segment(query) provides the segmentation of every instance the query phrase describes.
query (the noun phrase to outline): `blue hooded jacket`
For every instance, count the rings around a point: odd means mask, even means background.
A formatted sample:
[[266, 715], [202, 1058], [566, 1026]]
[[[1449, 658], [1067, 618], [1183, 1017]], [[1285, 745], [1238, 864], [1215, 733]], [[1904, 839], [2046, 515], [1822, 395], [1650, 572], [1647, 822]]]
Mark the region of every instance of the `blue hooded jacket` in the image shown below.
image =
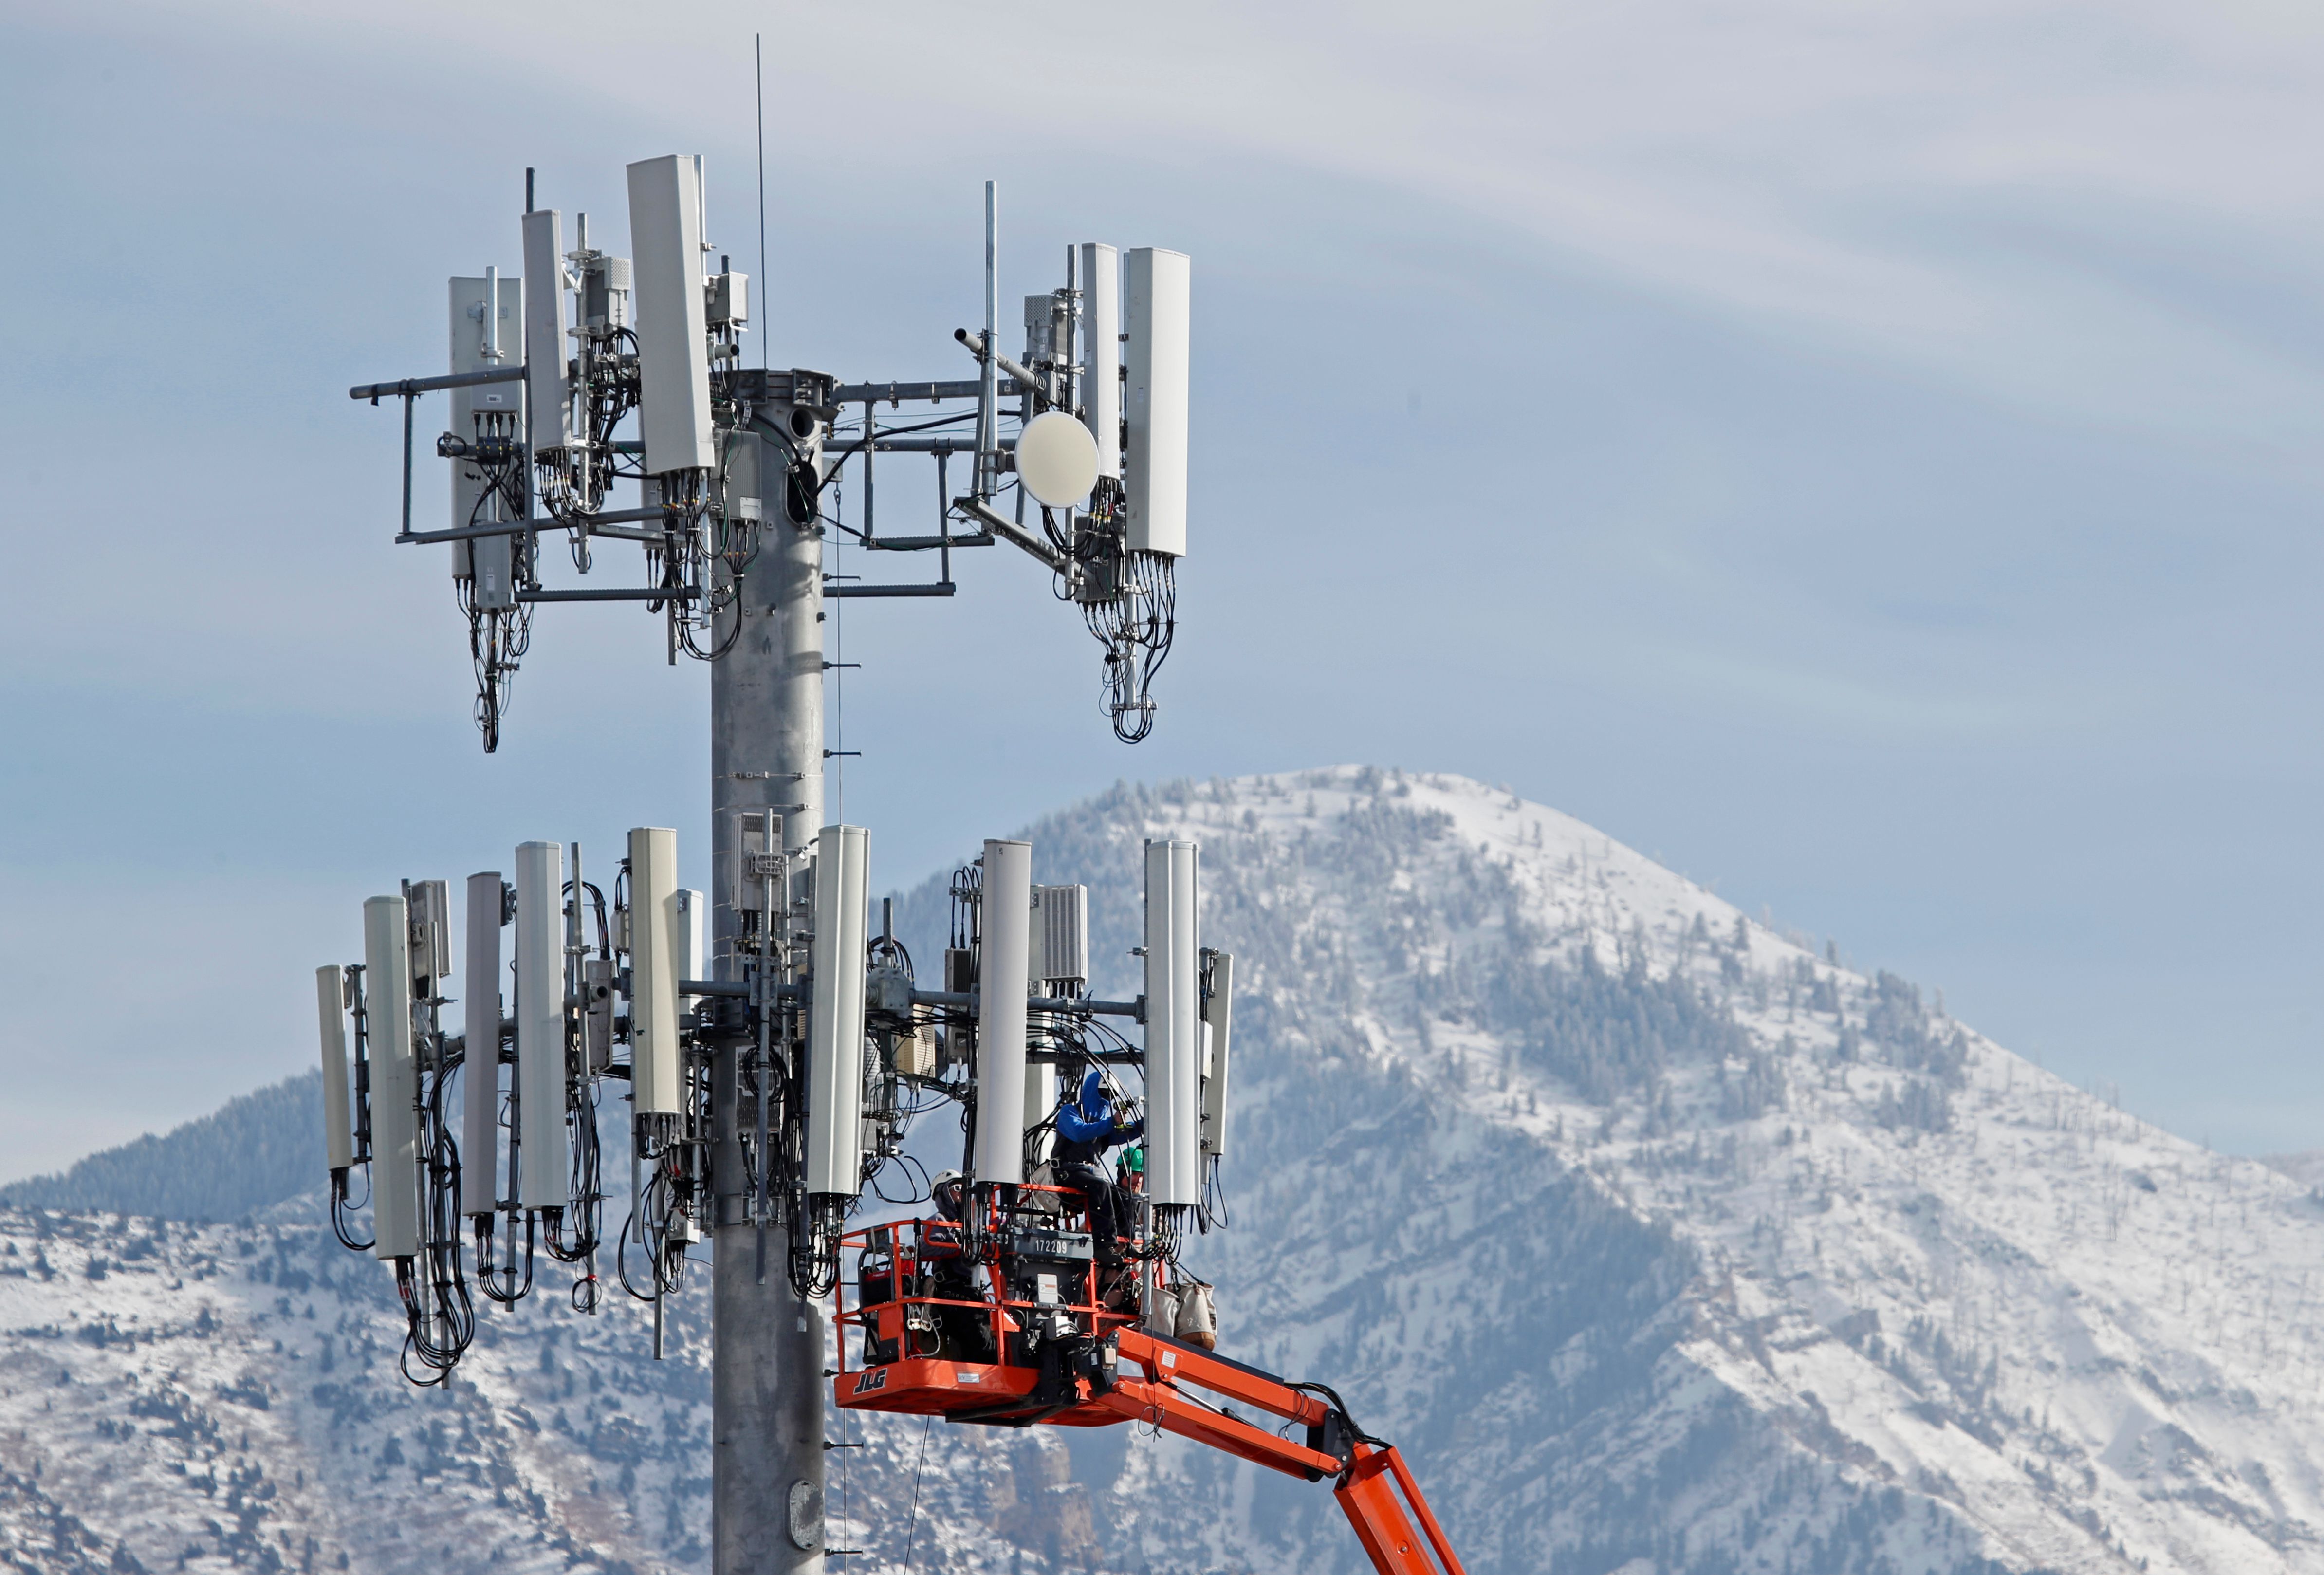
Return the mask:
[[1099, 1071], [1091, 1067], [1084, 1075], [1076, 1099], [1061, 1105], [1055, 1118], [1059, 1140], [1058, 1158], [1067, 1163], [1096, 1162], [1106, 1149], [1119, 1144], [1135, 1141], [1143, 1135], [1143, 1120], [1119, 1125], [1111, 1101], [1104, 1093]]

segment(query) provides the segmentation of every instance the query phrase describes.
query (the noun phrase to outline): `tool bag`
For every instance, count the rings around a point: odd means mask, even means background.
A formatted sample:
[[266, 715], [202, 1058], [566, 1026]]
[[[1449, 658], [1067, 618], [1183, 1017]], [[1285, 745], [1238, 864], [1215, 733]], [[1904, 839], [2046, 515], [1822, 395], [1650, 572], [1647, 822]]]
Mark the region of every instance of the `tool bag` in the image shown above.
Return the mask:
[[1144, 1287], [1144, 1304], [1142, 1310], [1142, 1327], [1147, 1332], [1167, 1338], [1176, 1338], [1180, 1310], [1180, 1287], [1149, 1283]]
[[1066, 1208], [1066, 1201], [1057, 1193], [1030, 1190], [1033, 1186], [1054, 1187], [1059, 1184], [1055, 1165], [1046, 1160], [1029, 1169], [1025, 1177], [1028, 1186], [1019, 1193], [1016, 1207], [1018, 1214], [1055, 1218], [1063, 1215]]
[[1216, 1349], [1216, 1312], [1213, 1286], [1208, 1283], [1190, 1279], [1176, 1288], [1176, 1312], [1174, 1336], [1185, 1343], [1207, 1350]]

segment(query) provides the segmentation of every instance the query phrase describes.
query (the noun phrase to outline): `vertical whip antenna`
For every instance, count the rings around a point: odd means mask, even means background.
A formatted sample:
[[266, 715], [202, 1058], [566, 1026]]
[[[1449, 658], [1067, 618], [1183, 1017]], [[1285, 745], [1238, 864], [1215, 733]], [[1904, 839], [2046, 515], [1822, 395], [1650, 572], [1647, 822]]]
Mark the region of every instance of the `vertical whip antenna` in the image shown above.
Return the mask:
[[[760, 300], [770, 301], [767, 263], [764, 109], [762, 34], [754, 33], [754, 91], [756, 113], [759, 247]], [[771, 325], [762, 318], [760, 333], [761, 373], [768, 368], [768, 340]]]
[[985, 181], [985, 275], [983, 345], [980, 372], [978, 421], [978, 472], [975, 492], [980, 499], [990, 499], [998, 486], [998, 327], [999, 309], [997, 181]]

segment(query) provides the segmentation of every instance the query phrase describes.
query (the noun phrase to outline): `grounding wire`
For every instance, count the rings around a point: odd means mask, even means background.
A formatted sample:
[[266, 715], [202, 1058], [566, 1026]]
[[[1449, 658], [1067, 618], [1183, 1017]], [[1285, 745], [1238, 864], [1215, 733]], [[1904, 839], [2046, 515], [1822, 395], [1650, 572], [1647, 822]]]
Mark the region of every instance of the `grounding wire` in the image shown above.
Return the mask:
[[906, 1552], [906, 1571], [909, 1575], [915, 1566], [913, 1552], [917, 1526], [917, 1507], [925, 1460], [926, 1448], [933, 1421], [933, 1414], [924, 1418], [924, 1429], [915, 1469], [913, 1493], [909, 1518], [908, 1522], [908, 1538]]

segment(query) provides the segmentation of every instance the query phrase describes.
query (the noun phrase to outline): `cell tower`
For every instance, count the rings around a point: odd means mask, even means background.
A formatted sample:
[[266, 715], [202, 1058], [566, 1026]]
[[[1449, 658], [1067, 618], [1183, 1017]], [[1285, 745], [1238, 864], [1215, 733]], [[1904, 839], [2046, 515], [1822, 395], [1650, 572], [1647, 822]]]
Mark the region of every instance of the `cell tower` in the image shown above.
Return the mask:
[[[702, 158], [675, 154], [628, 166], [629, 256], [598, 249], [586, 216], [536, 207], [528, 170], [521, 273], [450, 281], [448, 373], [355, 387], [355, 400], [403, 401], [402, 544], [446, 546], [476, 674], [475, 724], [495, 749], [538, 607], [565, 602], [637, 602], [665, 622], [668, 653], [712, 664], [711, 891], [679, 889], [676, 831], [638, 827], [610, 871], [586, 879], [578, 843], [525, 842], [510, 869], [469, 876], [456, 993], [449, 885], [422, 879], [365, 902], [363, 962], [318, 972], [333, 1220], [341, 1240], [392, 1264], [409, 1323], [402, 1368], [416, 1383], [441, 1382], [474, 1334], [473, 1291], [512, 1303], [567, 1265], [576, 1307], [595, 1312], [607, 1279], [653, 1306], [656, 1352], [693, 1243], [711, 1241], [715, 1570], [728, 1575], [821, 1566], [825, 1322], [843, 1249], [872, 1250], [846, 1223], [867, 1179], [898, 1158], [912, 1115], [955, 1101], [973, 1111], [960, 1213], [969, 1249], [995, 1266], [1092, 1263], [1113, 1244], [1057, 1229], [1031, 1234], [1060, 1076], [1097, 1072], [1121, 1111], [1139, 1108], [1117, 1074], [1140, 1073], [1150, 1173], [1126, 1201], [1136, 1272], [1105, 1292], [1171, 1332], [1180, 1232], [1209, 1222], [1208, 1182], [1223, 1146], [1230, 961], [1198, 945], [1192, 843], [1150, 850], [1146, 995], [1130, 1002], [1090, 998], [1081, 889], [1033, 887], [1027, 844], [996, 841], [954, 880], [954, 931], [940, 979], [923, 981], [886, 922], [870, 923], [867, 832], [823, 819], [824, 604], [832, 598], [953, 595], [952, 553], [1007, 543], [1038, 560], [1101, 644], [1102, 708], [1122, 741], [1145, 738], [1175, 626], [1175, 566], [1186, 546], [1190, 272], [1183, 253], [1091, 244], [1067, 249], [1062, 285], [1024, 299], [1022, 356], [1002, 352], [996, 192], [986, 185], [984, 326], [954, 336], [975, 361], [973, 379], [872, 382], [743, 364], [751, 290], [708, 239]], [[448, 393], [449, 522], [414, 529], [412, 442], [420, 399]], [[1010, 1329], [1017, 1368], [1038, 1390], [1105, 1321], [1093, 1306]], [[883, 533], [874, 506], [898, 456], [934, 462], [938, 502], [933, 530]], [[838, 582], [824, 572], [824, 547], [836, 535], [876, 552], [934, 555], [934, 578]], [[608, 1233], [599, 1116], [625, 1082], [630, 1110], [628, 1207]], [[544, 585], [544, 553], [561, 546], [583, 585]], [[859, 520], [845, 523], [830, 502], [852, 466]], [[361, 1239], [359, 1171], [367, 1178], [372, 1235]], [[1111, 1025], [1144, 1022], [1143, 1049]]]

